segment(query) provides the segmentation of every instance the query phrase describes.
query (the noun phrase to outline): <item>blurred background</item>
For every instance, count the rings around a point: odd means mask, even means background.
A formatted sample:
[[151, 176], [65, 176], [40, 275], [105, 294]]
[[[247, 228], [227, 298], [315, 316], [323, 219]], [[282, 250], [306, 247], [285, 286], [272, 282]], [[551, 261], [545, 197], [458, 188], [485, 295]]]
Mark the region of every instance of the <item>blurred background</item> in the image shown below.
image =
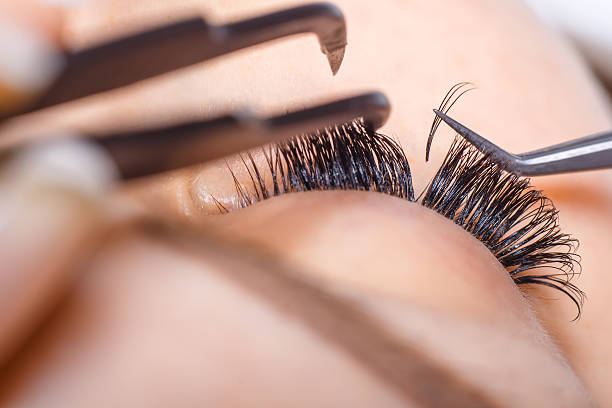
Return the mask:
[[539, 17], [550, 26], [562, 32], [576, 47], [588, 61], [594, 71], [604, 83], [609, 91], [612, 89], [612, 3], [608, 0], [585, 0], [581, 1], [565, 0], [524, 0]]

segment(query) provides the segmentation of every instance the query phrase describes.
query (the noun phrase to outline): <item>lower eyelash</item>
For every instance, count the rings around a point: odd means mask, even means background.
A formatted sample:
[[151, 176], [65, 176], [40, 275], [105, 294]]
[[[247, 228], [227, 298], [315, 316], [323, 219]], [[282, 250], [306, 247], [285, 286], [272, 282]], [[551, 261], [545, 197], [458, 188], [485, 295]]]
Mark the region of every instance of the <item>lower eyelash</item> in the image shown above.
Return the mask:
[[[440, 168], [424, 192], [415, 200], [409, 163], [398, 143], [375, 131], [361, 120], [311, 134], [301, 135], [263, 150], [267, 165], [262, 172], [250, 153], [241, 159], [251, 179], [252, 190], [243, 186], [230, 168], [239, 200], [238, 207], [245, 207], [274, 196], [292, 192], [319, 190], [361, 190], [374, 191], [417, 202], [455, 222], [483, 243], [506, 269], [516, 284], [536, 284], [556, 289], [569, 297], [578, 309], [576, 320], [580, 315], [585, 294], [570, 281], [580, 273], [580, 258], [575, 252], [579, 242], [560, 230], [557, 211], [551, 201], [529, 184], [529, 179], [517, 177], [503, 170], [461, 138], [455, 139]], [[553, 273], [525, 273], [537, 268], [552, 269]], [[229, 211], [219, 204], [220, 213]], [[269, 175], [272, 179], [267, 184], [264, 176]]]

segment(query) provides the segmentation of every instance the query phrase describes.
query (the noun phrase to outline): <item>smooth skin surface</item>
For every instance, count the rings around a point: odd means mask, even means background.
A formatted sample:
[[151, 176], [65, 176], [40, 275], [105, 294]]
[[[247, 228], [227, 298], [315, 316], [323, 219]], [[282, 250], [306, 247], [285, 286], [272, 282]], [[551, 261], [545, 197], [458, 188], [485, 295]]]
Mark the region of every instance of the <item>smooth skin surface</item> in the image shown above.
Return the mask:
[[[608, 369], [612, 323], [608, 317], [610, 277], [604, 253], [612, 246], [612, 179], [608, 171], [534, 179], [559, 208], [562, 226], [581, 240], [583, 275], [576, 282], [589, 296], [580, 321], [572, 322], [574, 306], [554, 292], [537, 288], [521, 293], [486, 248], [450, 222], [424, 208], [400, 200], [368, 193], [347, 192], [295, 194], [277, 198], [222, 217], [206, 217], [216, 211], [211, 194], [231, 207], [234, 185], [223, 161], [143, 182], [134, 190], [152, 211], [218, 231], [241, 243], [245, 241], [301, 269], [304, 275], [353, 299], [452, 372], [485, 392], [499, 406], [588, 406], [582, 383], [596, 405], [612, 405]], [[423, 163], [425, 139], [436, 107], [450, 85], [467, 79], [479, 87], [454, 107], [451, 115], [512, 152], [526, 151], [612, 127], [609, 100], [580, 60], [564, 42], [544, 29], [519, 3], [508, 1], [445, 2], [337, 1], [349, 24], [349, 49], [339, 74], [333, 79], [313, 37], [306, 36], [258, 47], [105, 95], [9, 123], [3, 128], [4, 142], [33, 137], [39, 129], [88, 129], [206, 117], [245, 105], [266, 115], [376, 88], [388, 94], [395, 110], [382, 132], [397, 139], [408, 154], [418, 193], [426, 184], [446, 150], [451, 133], [443, 129], [434, 143], [431, 164]], [[170, 404], [287, 405], [402, 405], [401, 393], [307, 327], [270, 307], [268, 302], [220, 277], [227, 265], [178, 250], [167, 242], [136, 231], [108, 244], [88, 268], [69, 299], [37, 342], [10, 368], [4, 403], [16, 405], [119, 405]], [[87, 4], [67, 14], [64, 42], [77, 47], [154, 23], [170, 21], [196, 10], [220, 22], [298, 3], [290, 1], [137, 1]], [[229, 158], [228, 163], [240, 173], [240, 162]]]

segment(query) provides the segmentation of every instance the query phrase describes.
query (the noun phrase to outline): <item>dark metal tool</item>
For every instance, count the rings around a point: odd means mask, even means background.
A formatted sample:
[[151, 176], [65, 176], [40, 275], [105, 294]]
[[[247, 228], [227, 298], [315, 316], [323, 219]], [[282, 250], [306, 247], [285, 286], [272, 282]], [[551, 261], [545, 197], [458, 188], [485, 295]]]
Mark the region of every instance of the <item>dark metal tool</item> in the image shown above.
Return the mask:
[[389, 102], [383, 94], [375, 92], [336, 101], [283, 115], [262, 119], [245, 112], [226, 116], [211, 120], [188, 123], [166, 128], [100, 136], [92, 139], [109, 153], [118, 168], [122, 178], [129, 179], [200, 163], [226, 156], [258, 146], [289, 138], [296, 135], [310, 132], [343, 123], [361, 117], [375, 128], [382, 126], [387, 120], [390, 110]]
[[[326, 54], [333, 73], [336, 73], [342, 61], [346, 44], [346, 27], [343, 15], [335, 6], [327, 3], [314, 3], [224, 25], [214, 26], [206, 24], [200, 17], [119, 40], [67, 56], [69, 66], [33, 109], [42, 108], [118, 87], [256, 44], [294, 34], [312, 32], [318, 36], [322, 51]], [[136, 131], [120, 131], [110, 134], [95, 134], [83, 135], [107, 152], [116, 165], [123, 179], [135, 178], [208, 161], [301, 134], [339, 125], [361, 117], [366, 123], [376, 129], [385, 124], [390, 112], [390, 103], [382, 93], [372, 92], [269, 118], [260, 118], [244, 111], [213, 119], [189, 122], [161, 128], [140, 129]], [[0, 160], [12, 157], [21, 147], [17, 146], [0, 153]]]
[[533, 176], [612, 168], [612, 131], [604, 132], [529, 152], [521, 154], [513, 154], [506, 151], [450, 117], [441, 111], [434, 109], [434, 113], [481, 152], [506, 170], [519, 176]]
[[337, 7], [329, 3], [313, 3], [223, 25], [209, 25], [201, 16], [131, 36], [65, 55], [65, 69], [50, 87], [27, 112], [40, 109], [131, 84], [138, 81], [211, 59], [241, 49], [276, 39], [302, 33], [314, 33], [318, 38], [322, 52], [326, 55], [333, 74], [337, 72], [342, 62], [347, 42], [344, 16]]
[[[185, 123], [169, 127], [108, 134], [85, 135], [89, 141], [106, 151], [115, 164], [122, 179], [136, 178], [200, 163], [226, 156], [255, 147], [344, 123], [361, 117], [369, 125], [377, 129], [385, 123], [390, 113], [390, 104], [384, 94], [377, 92], [371, 92], [282, 115], [266, 118], [260, 118], [246, 112], [236, 113], [210, 120]], [[0, 163], [19, 153], [21, 146], [0, 152]]]

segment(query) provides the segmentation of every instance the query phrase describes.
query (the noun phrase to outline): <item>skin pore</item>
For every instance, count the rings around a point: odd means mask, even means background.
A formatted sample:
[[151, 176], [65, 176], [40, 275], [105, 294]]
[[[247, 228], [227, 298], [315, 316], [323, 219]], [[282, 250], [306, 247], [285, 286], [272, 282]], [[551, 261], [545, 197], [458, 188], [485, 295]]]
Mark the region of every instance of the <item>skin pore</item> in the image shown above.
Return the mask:
[[[600, 406], [612, 404], [607, 367], [612, 326], [607, 293], [612, 282], [603, 253], [612, 246], [612, 190], [608, 171], [536, 179], [532, 182], [552, 199], [560, 211], [562, 227], [580, 239], [583, 273], [577, 284], [589, 295], [581, 320], [570, 323], [575, 311], [563, 297], [541, 288], [526, 289], [528, 297], [521, 293], [487, 249], [451, 222], [422, 207], [394, 198], [363, 192], [300, 193], [282, 196], [221, 217], [204, 217], [217, 211], [210, 194], [230, 204], [235, 187], [224, 161], [142, 181], [134, 193], [155, 211], [217, 232], [238, 246], [248, 243], [278, 261], [297, 267], [306, 278], [356, 302], [400, 337], [502, 406], [587, 406], [581, 382]], [[468, 79], [480, 87], [454, 107], [451, 115], [510, 151], [526, 151], [612, 127], [609, 104], [583, 64], [561, 40], [542, 28], [520, 5], [510, 1], [444, 2], [365, 2], [337, 1], [349, 24], [349, 50], [338, 76], [333, 79], [313, 37], [301, 37], [260, 47], [85, 101], [4, 126], [5, 140], [31, 137], [39, 127], [106, 128], [132, 123], [158, 123], [212, 115], [247, 105], [263, 116], [371, 89], [387, 93], [395, 111], [382, 131], [399, 141], [411, 163], [417, 195], [426, 185], [448, 147], [443, 126], [432, 148], [431, 164], [424, 164], [424, 144], [435, 107], [451, 84]], [[172, 240], [135, 231], [110, 242], [93, 262], [48, 329], [11, 368], [3, 402], [18, 405], [89, 405], [94, 400], [101, 405], [200, 404], [371, 406], [403, 405], [403, 397], [387, 380], [299, 319], [271, 306], [266, 298], [229, 280], [223, 272], [230, 268], [204, 249], [200, 256], [169, 244]], [[215, 22], [296, 4], [292, 1], [199, 1], [167, 2], [147, 0], [136, 3], [115, 1], [84, 6], [67, 15], [66, 43], [78, 46], [155, 22], [170, 21], [191, 10], [204, 11]], [[240, 172], [240, 161], [229, 158], [228, 165]]]

